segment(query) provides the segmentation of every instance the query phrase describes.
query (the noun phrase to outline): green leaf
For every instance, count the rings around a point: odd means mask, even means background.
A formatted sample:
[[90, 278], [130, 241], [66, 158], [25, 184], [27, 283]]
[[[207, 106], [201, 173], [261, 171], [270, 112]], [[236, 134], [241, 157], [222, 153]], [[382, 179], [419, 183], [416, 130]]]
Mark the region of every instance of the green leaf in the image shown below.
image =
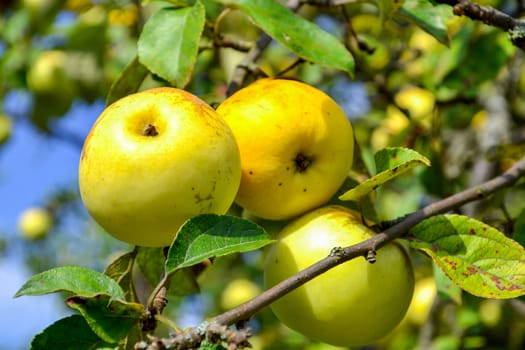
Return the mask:
[[136, 261], [139, 268], [146, 281], [152, 286], [157, 285], [161, 278], [164, 272], [164, 268], [166, 257], [163, 251], [164, 248], [142, 247], [138, 247], [138, 252]]
[[505, 298], [513, 298], [525, 294], [525, 251], [523, 247], [494, 228], [476, 220], [461, 215], [440, 215], [428, 219], [415, 226], [411, 231], [410, 247], [424, 251], [431, 257], [440, 269], [459, 286], [464, 290], [479, 297], [504, 299]]
[[170, 277], [170, 284], [167, 293], [170, 295], [183, 296], [200, 292], [200, 288], [197, 281], [197, 276], [190, 267], [186, 268], [179, 269], [173, 273]]
[[377, 173], [388, 171], [392, 171], [395, 177], [399, 171], [404, 172], [411, 169], [416, 166], [421, 165], [430, 166], [430, 161], [425, 157], [414, 150], [400, 147], [394, 147], [392, 148], [385, 148], [377, 152], [374, 157], [375, 159], [376, 169]]
[[121, 349], [130, 350], [135, 349], [135, 345], [139, 342], [144, 341], [146, 337], [142, 330], [142, 324], [141, 322], [137, 322], [134, 327], [131, 328], [128, 333], [125, 339], [119, 342], [119, 349]]
[[137, 302], [138, 300], [134, 286], [133, 281], [133, 268], [135, 259], [137, 254], [137, 250], [133, 250], [120, 256], [112, 262], [110, 264], [103, 273], [115, 280], [123, 290], [125, 295], [125, 300], [133, 302]]
[[138, 54], [140, 62], [145, 65], [148, 69], [173, 85], [182, 88], [190, 81], [193, 69], [197, 58], [199, 42], [205, 21], [205, 8], [199, 0], [193, 6], [181, 8], [163, 8], [153, 14], [145, 25], [138, 41]]
[[110, 343], [115, 343], [125, 338], [141, 317], [144, 311], [143, 304], [124, 302], [126, 301], [112, 299], [109, 295], [100, 294], [88, 297], [84, 296], [73, 296], [67, 299], [68, 306], [79, 311], [86, 320], [91, 329], [103, 340]]
[[408, 19], [433, 36], [439, 41], [448, 47], [450, 41], [447, 28], [447, 22], [453, 15], [449, 5], [435, 4], [427, 0], [404, 0], [404, 1], [399, 11], [400, 15]]
[[357, 200], [373, 191], [388, 181], [412, 169], [417, 166], [422, 165], [430, 166], [430, 161], [425, 157], [413, 150], [405, 148], [386, 148], [379, 151], [375, 154], [375, 158], [377, 173], [376, 175], [368, 179], [341, 195], [338, 199], [345, 201]]
[[240, 252], [244, 252], [258, 249], [272, 242], [265, 231], [259, 226], [251, 222], [235, 216], [220, 215], [212, 214], [202, 214], [187, 221], [180, 229], [175, 239], [168, 252], [168, 258], [166, 262], [166, 273], [170, 274], [182, 268], [191, 266], [210, 258]]
[[139, 62], [138, 57], [135, 57], [126, 67], [118, 78], [112, 84], [106, 99], [106, 105], [109, 105], [121, 98], [138, 91], [142, 83], [148, 74], [149, 72], [147, 68]]
[[221, 3], [238, 7], [250, 17], [251, 17], [254, 23], [276, 40], [293, 52], [299, 57], [307, 61], [316, 63], [324, 66], [342, 70], [352, 74], [354, 70], [354, 60], [351, 54], [339, 40], [334, 36], [322, 30], [313, 23], [297, 15], [275, 0], [219, 0]]
[[495, 29], [478, 37], [471, 38], [471, 43], [461, 61], [452, 71], [445, 76], [443, 81], [439, 88], [455, 91], [457, 96], [463, 96], [469, 98], [474, 98], [479, 95], [480, 85], [485, 82], [494, 80], [502, 69], [503, 69], [516, 49], [508, 39], [507, 34]]
[[453, 301], [457, 305], [461, 305], [462, 301], [462, 290], [435, 264], [433, 264], [433, 273], [438, 293], [443, 300], [449, 300]]
[[525, 210], [522, 210], [521, 212], [515, 220], [513, 234], [513, 239], [523, 246], [525, 246]]
[[392, 17], [400, 8], [404, 2], [406, 0], [376, 0], [375, 2], [379, 9], [382, 20], [385, 21]]
[[[170, 3], [176, 6], [190, 6], [195, 4], [196, 0], [164, 0], [165, 2]], [[155, 2], [155, 0], [143, 0], [142, 2], [143, 4], [147, 4]]]
[[201, 344], [199, 348], [199, 350], [227, 350], [225, 347], [220, 344], [212, 342], [208, 340], [204, 340]]
[[30, 295], [34, 296], [57, 292], [67, 292], [78, 295], [90, 296], [94, 296], [98, 294], [106, 294], [115, 299], [125, 299], [124, 292], [116, 281], [102, 273], [82, 267], [76, 266], [68, 266], [64, 267], [58, 267], [38, 274], [31, 277], [20, 289], [15, 295], [15, 297], [26, 295]]
[[[148, 283], [152, 286], [156, 286], [159, 282], [163, 275], [166, 258], [162, 248], [138, 247], [137, 263], [143, 275]], [[181, 296], [199, 292], [199, 287], [196, 278], [191, 269], [181, 269], [174, 273], [170, 278], [170, 283], [167, 291], [168, 295]]]
[[31, 25], [30, 13], [27, 9], [23, 9], [15, 11], [9, 16], [6, 17], [2, 27], [2, 39], [11, 44], [16, 44], [20, 42], [24, 39], [24, 35], [27, 35], [27, 32]]
[[34, 337], [31, 344], [31, 350], [47, 350], [51, 349], [72, 350], [116, 349], [118, 349], [118, 346], [106, 342], [96, 335], [81, 315], [72, 315], [56, 322]]

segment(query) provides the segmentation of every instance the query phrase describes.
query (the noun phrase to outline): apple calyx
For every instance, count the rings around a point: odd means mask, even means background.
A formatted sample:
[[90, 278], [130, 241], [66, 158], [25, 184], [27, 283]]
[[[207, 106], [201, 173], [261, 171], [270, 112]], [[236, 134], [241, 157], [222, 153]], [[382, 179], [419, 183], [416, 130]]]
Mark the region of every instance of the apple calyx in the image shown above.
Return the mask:
[[159, 134], [156, 127], [153, 125], [148, 123], [144, 128], [142, 134], [145, 136], [156, 136]]
[[295, 159], [293, 160], [295, 165], [295, 169], [300, 173], [303, 173], [308, 169], [311, 164], [313, 160], [312, 158], [307, 156], [302, 153], [298, 153]]

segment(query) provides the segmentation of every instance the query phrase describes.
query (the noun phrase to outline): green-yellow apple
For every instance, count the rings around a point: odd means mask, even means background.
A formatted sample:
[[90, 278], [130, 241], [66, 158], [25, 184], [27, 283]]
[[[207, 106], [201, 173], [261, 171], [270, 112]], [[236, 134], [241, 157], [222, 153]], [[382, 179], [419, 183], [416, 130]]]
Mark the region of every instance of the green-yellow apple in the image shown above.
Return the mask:
[[[411, 300], [414, 286], [414, 274], [410, 259], [402, 247], [396, 243], [391, 243], [377, 250], [376, 262], [372, 264], [362, 258], [356, 258], [337, 266], [308, 282], [271, 304], [271, 308], [279, 320], [289, 327], [309, 337], [337, 346], [358, 346], [368, 344], [385, 336], [403, 319]], [[326, 257], [334, 247], [345, 247], [359, 243], [374, 236], [374, 232], [362, 223], [360, 215], [356, 212], [340, 206], [327, 206], [312, 211], [298, 218], [285, 227], [267, 254], [264, 274], [266, 287], [271, 287]]]
[[233, 202], [240, 182], [240, 159], [239, 152], [233, 133], [221, 117], [206, 103], [192, 94], [180, 89], [166, 87], [147, 90], [124, 97], [107, 107], [99, 117], [85, 140], [79, 167], [79, 186], [82, 199], [89, 213], [108, 233], [123, 241], [142, 246], [160, 247], [170, 245], [180, 227], [187, 219], [202, 213], [224, 214]]
[[0, 113], [0, 145], [4, 144], [10, 137], [12, 129], [12, 121], [10, 117], [2, 113]]
[[60, 116], [68, 111], [76, 95], [77, 87], [75, 83], [68, 72], [69, 62], [68, 56], [64, 51], [58, 50], [41, 51], [33, 62], [27, 73], [27, 82], [28, 88], [34, 93], [34, 104], [32, 117], [34, 124], [40, 127], [45, 127], [50, 118]]
[[26, 239], [31, 240], [35, 240], [43, 238], [48, 234], [53, 225], [54, 220], [51, 214], [48, 210], [38, 207], [32, 207], [27, 209], [22, 212], [19, 218], [18, 223], [19, 234]]
[[483, 324], [487, 327], [492, 328], [496, 327], [501, 324], [501, 320], [503, 316], [503, 311], [504, 301], [500, 299], [485, 299], [480, 302], [479, 307], [479, 316]]
[[258, 285], [254, 282], [248, 279], [244, 278], [237, 278], [230, 282], [226, 287], [221, 294], [220, 303], [221, 307], [225, 310], [228, 310], [233, 308], [256, 297], [261, 291]]
[[420, 327], [428, 319], [432, 306], [437, 295], [437, 287], [434, 278], [431, 276], [418, 280], [415, 285], [414, 295], [407, 312], [406, 319], [410, 322]]
[[30, 90], [37, 94], [51, 97], [63, 96], [69, 99], [74, 95], [75, 85], [73, 81], [70, 77], [67, 71], [68, 61], [68, 56], [64, 51], [58, 50], [41, 51], [27, 72], [27, 83]]
[[45, 14], [50, 10], [57, 5], [58, 1], [56, 0], [23, 0], [22, 2], [23, 6], [29, 10], [32, 15], [37, 16], [41, 16]]
[[352, 165], [354, 141], [352, 127], [341, 108], [328, 95], [313, 87], [298, 81], [267, 78], [258, 81], [238, 91], [228, 98], [218, 107], [217, 112], [223, 116], [235, 135], [240, 149], [242, 170], [241, 184], [236, 199], [238, 204], [260, 218], [275, 220], [289, 219], [323, 204], [333, 196], [345, 180]]

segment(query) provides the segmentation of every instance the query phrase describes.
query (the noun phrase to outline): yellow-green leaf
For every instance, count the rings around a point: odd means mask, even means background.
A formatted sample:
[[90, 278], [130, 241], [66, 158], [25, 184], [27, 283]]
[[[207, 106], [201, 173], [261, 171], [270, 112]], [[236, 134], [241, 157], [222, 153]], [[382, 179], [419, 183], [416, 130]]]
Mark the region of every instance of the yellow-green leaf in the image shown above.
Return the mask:
[[428, 254], [445, 274], [464, 290], [476, 296], [501, 299], [518, 297], [525, 294], [525, 248], [496, 229], [486, 224], [468, 217], [459, 215], [440, 215], [428, 219], [415, 226], [410, 232], [409, 242], [412, 248], [421, 250]]
[[417, 166], [422, 165], [430, 166], [430, 161], [425, 157], [413, 150], [405, 148], [385, 148], [385, 149], [378, 151], [375, 156], [376, 169], [377, 173], [376, 175], [366, 180], [343, 194], [339, 198], [340, 200], [347, 201], [357, 200], [375, 190], [388, 181], [400, 175]]

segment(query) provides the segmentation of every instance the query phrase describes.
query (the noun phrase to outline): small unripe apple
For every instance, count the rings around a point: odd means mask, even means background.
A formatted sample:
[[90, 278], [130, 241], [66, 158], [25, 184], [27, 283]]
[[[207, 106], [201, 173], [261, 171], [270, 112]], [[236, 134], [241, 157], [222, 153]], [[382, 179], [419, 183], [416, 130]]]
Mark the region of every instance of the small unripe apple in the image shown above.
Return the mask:
[[212, 108], [199, 98], [183, 90], [174, 88], [155, 88], [124, 97], [106, 108], [96, 121], [85, 141], [79, 167], [79, 184], [81, 197], [89, 213], [107, 232], [121, 240], [135, 245], [155, 247], [170, 246], [180, 226], [188, 219], [199, 214], [208, 213], [225, 214], [233, 202], [240, 182], [240, 156], [234, 136], [226, 123]]
[[480, 302], [479, 307], [479, 315], [481, 320], [484, 325], [490, 328], [496, 327], [500, 322], [502, 318], [503, 314], [503, 309], [504, 301], [497, 299], [485, 299]]
[[[395, 328], [403, 318], [409, 306], [414, 286], [414, 275], [410, 259], [402, 247], [394, 242], [378, 249], [375, 263], [369, 263], [362, 257], [351, 260], [335, 267], [308, 282], [271, 304], [271, 308], [279, 320], [289, 327], [309, 337], [337, 346], [358, 346], [368, 344], [382, 338]], [[265, 285], [270, 287], [308, 267], [329, 255], [333, 248], [351, 246], [373, 237], [375, 233], [363, 224], [360, 216], [357, 212], [338, 206], [328, 206], [309, 212], [286, 226], [268, 252], [265, 268]]]
[[435, 281], [433, 277], [426, 277], [416, 282], [414, 291], [414, 295], [406, 315], [407, 320], [412, 323], [419, 326], [423, 324], [428, 318], [434, 301], [437, 295], [437, 289]]
[[0, 145], [4, 144], [10, 137], [12, 129], [12, 121], [10, 117], [2, 113], [0, 113]]
[[29, 240], [35, 240], [43, 238], [48, 234], [53, 225], [53, 218], [51, 214], [48, 210], [42, 208], [36, 207], [31, 207], [22, 212], [19, 218], [18, 223], [19, 234], [23, 237]]
[[75, 86], [67, 71], [68, 57], [64, 51], [58, 50], [51, 50], [41, 52], [28, 70], [27, 77], [27, 83], [30, 90], [37, 94], [45, 96], [52, 96], [54, 99], [58, 96], [63, 96], [69, 98], [74, 94]]
[[22, 2], [23, 6], [29, 10], [31, 14], [32, 14], [36, 17], [44, 15], [47, 12], [55, 6], [56, 6], [58, 1], [54, 0], [22, 0]]
[[261, 291], [258, 285], [252, 281], [244, 278], [238, 278], [229, 283], [226, 287], [221, 294], [220, 303], [221, 307], [225, 310], [228, 310], [233, 308], [256, 297]]
[[399, 107], [407, 110], [411, 118], [418, 119], [426, 118], [430, 116], [435, 106], [435, 97], [433, 93], [427, 90], [413, 86], [408, 86], [399, 91], [394, 97], [395, 101]]

